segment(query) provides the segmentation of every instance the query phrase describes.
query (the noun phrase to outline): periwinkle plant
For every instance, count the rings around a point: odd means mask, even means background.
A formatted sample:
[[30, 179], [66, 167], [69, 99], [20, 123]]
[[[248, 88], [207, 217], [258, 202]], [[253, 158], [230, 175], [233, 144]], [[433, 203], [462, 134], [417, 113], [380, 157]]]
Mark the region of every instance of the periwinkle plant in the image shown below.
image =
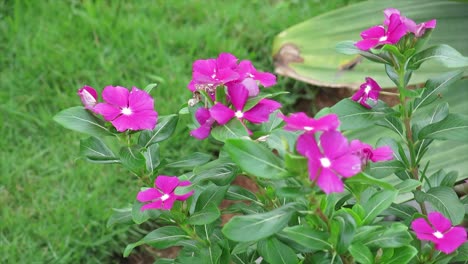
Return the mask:
[[[445, 44], [423, 48], [436, 24], [435, 20], [417, 24], [394, 9], [386, 9], [384, 23], [364, 31], [360, 41], [340, 43], [338, 50], [361, 55], [383, 65], [388, 76], [398, 88], [399, 105], [390, 107], [377, 99], [384, 90], [369, 76], [354, 96], [320, 112], [314, 118], [302, 113], [284, 114], [280, 112], [281, 104], [272, 99], [278, 94], [267, 93], [265, 89], [277, 83], [273, 74], [256, 70], [250, 61], [240, 61], [233, 54], [223, 53], [216, 58], [194, 61], [192, 79], [187, 87], [193, 94], [187, 105], [176, 114], [158, 117], [150, 93], [152, 85], [143, 90], [108, 86], [102, 93], [104, 102], [99, 102], [98, 93], [88, 85], [78, 91], [84, 106], [64, 110], [55, 116], [55, 120], [67, 128], [92, 136], [81, 141], [81, 156], [91, 162], [120, 164], [138, 177], [145, 186], [135, 186], [136, 197], [133, 206], [117, 210], [109, 221], [109, 226], [120, 224], [140, 224], [147, 221], [155, 222], [160, 226], [124, 250], [125, 257], [136, 247], [145, 243], [159, 249], [181, 246], [177, 259], [158, 259], [156, 263], [426, 263], [452, 263], [468, 261], [467, 232], [461, 225], [465, 215], [464, 205], [453, 189], [457, 179], [442, 170], [431, 176], [426, 174], [429, 163], [422, 165], [422, 159], [434, 140], [458, 139], [456, 126], [467, 125], [467, 117], [450, 113], [448, 105], [437, 100], [437, 93], [462, 77], [462, 69], [429, 79], [424, 88], [412, 89], [407, 87], [412, 74], [427, 60], [444, 60], [445, 65], [453, 68], [468, 67], [468, 60]], [[171, 139], [180, 115], [192, 115], [191, 135], [199, 141], [211, 137], [223, 143], [218, 157], [197, 152], [174, 162], [161, 157], [159, 142]], [[364, 114], [369, 117], [366, 122], [388, 128], [389, 137], [386, 133], [375, 148], [365, 139], [347, 139], [348, 132], [339, 128], [344, 125], [341, 114], [352, 110], [357, 115]], [[259, 190], [255, 193], [232, 182], [239, 174], [249, 177]], [[165, 176], [173, 167], [186, 172], [177, 176]], [[225, 224], [221, 219], [223, 214], [235, 214]], [[235, 201], [227, 207], [219, 206], [223, 200]]]

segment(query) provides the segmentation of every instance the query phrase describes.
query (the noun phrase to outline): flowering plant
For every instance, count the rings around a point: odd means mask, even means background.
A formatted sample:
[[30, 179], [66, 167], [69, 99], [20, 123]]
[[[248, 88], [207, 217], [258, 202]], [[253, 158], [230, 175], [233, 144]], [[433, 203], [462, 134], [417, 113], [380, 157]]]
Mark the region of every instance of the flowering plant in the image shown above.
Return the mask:
[[[383, 65], [388, 76], [397, 85], [399, 104], [392, 107], [379, 100], [379, 94], [386, 93], [372, 77], [367, 77], [355, 95], [319, 112], [314, 118], [302, 113], [281, 114], [281, 104], [272, 99], [277, 95], [265, 91], [277, 81], [273, 74], [259, 71], [248, 61], [239, 61], [233, 54], [221, 53], [218, 58], [194, 61], [192, 79], [187, 87], [193, 96], [177, 114], [158, 117], [150, 94], [153, 84], [143, 90], [109, 86], [103, 89], [101, 104], [97, 91], [87, 85], [77, 92], [85, 106], [66, 109], [56, 115], [55, 120], [67, 128], [92, 135], [81, 141], [80, 155], [91, 162], [120, 164], [141, 179], [141, 190], [135, 185], [135, 200], [133, 206], [116, 210], [108, 225], [153, 222], [159, 226], [137, 242], [129, 244], [123, 253], [126, 257], [135, 248], [145, 243], [159, 249], [181, 246], [177, 259], [159, 259], [156, 263], [411, 263], [451, 263], [468, 261], [467, 233], [462, 224], [466, 214], [467, 196], [459, 197], [453, 188], [458, 180], [456, 173], [441, 170], [431, 175], [426, 173], [430, 163], [423, 163], [424, 155], [436, 140], [467, 140], [459, 128], [468, 126], [468, 117], [450, 113], [448, 105], [438, 95], [462, 76], [462, 69], [429, 79], [423, 88], [415, 89], [407, 86], [412, 74], [427, 60], [438, 60], [453, 68], [468, 67], [468, 60], [446, 44], [423, 48], [436, 24], [435, 19], [419, 24], [403, 16], [395, 9], [387, 9], [382, 24], [361, 32], [362, 40], [342, 43], [337, 49], [353, 54], [358, 54]], [[197, 152], [176, 161], [162, 159], [158, 143], [171, 138], [180, 115], [192, 115], [191, 136], [199, 141], [211, 137], [224, 144], [217, 157]], [[382, 138], [373, 146], [363, 138], [352, 136], [353, 128], [379, 126], [393, 134]], [[237, 177], [247, 177], [255, 187], [250, 189], [236, 184]], [[184, 173], [173, 176], [164, 175], [176, 167]]]

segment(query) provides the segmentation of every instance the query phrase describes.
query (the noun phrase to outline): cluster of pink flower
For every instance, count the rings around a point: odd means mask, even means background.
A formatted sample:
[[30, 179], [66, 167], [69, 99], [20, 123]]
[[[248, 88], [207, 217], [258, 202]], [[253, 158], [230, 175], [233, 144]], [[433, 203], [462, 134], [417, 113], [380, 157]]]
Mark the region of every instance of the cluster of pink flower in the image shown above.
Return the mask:
[[93, 112], [93, 113], [102, 115], [105, 120], [111, 122], [118, 132], [122, 132], [129, 130], [153, 130], [157, 121], [157, 113], [154, 109], [154, 103], [153, 99], [146, 91], [140, 90], [135, 87], [130, 91], [126, 88], [118, 86], [108, 86], [103, 89], [102, 96], [105, 103], [98, 103], [98, 96], [96, 90], [89, 86], [85, 86], [79, 90], [78, 93], [85, 108]]
[[[286, 124], [285, 129], [291, 131], [305, 131], [299, 137], [297, 141], [296, 148], [299, 153], [308, 159], [309, 178], [319, 186], [325, 193], [340, 192], [344, 192], [344, 186], [340, 177], [348, 178], [359, 173], [369, 160], [373, 162], [383, 161], [392, 159], [393, 152], [390, 147], [385, 146], [374, 149], [369, 145], [358, 140], [354, 140], [349, 143], [347, 139], [337, 130], [339, 126], [339, 121], [337, 115], [333, 114], [329, 114], [318, 119], [314, 119], [309, 117], [303, 112], [291, 114], [289, 117], [281, 115]], [[321, 132], [318, 144], [315, 135], [317, 132]]]
[[[249, 98], [259, 95], [259, 83], [264, 87], [269, 87], [276, 84], [276, 76], [270, 73], [257, 71], [249, 60], [244, 60], [237, 64], [238, 59], [234, 55], [227, 53], [222, 53], [215, 59], [198, 60], [193, 63], [192, 79], [187, 88], [194, 93], [194, 98], [198, 101], [200, 91], [206, 93], [214, 102], [211, 108], [206, 105], [196, 110], [195, 117], [200, 126], [196, 129], [192, 130], [190, 134], [197, 139], [203, 139], [208, 137], [214, 124], [224, 125], [234, 118], [239, 119], [242, 123], [246, 120], [252, 123], [256, 124], [268, 121], [269, 115], [273, 112], [281, 107], [281, 104], [273, 100], [267, 99], [260, 99], [257, 104], [246, 109], [246, 103]], [[215, 101], [217, 92], [226, 93], [227, 103]]]
[[433, 29], [436, 25], [436, 20], [434, 19], [423, 23], [417, 24], [412, 20], [401, 15], [399, 10], [393, 8], [389, 8], [384, 10], [385, 17], [383, 25], [377, 25], [365, 30], [361, 34], [362, 39], [355, 44], [359, 49], [366, 51], [375, 47], [387, 44], [397, 44], [401, 38], [408, 33], [412, 33], [417, 38], [422, 37], [427, 29]]

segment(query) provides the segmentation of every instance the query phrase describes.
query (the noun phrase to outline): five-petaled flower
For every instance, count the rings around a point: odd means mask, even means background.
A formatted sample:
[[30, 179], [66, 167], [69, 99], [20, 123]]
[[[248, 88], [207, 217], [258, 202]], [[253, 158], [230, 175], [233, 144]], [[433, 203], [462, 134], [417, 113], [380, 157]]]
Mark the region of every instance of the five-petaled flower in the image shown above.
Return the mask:
[[110, 121], [117, 130], [117, 131], [122, 132], [126, 130], [153, 130], [157, 121], [157, 113], [154, 109], [154, 102], [151, 96], [145, 91], [133, 87], [131, 91], [123, 87], [117, 86], [106, 86], [102, 93], [103, 99], [106, 103], [99, 103], [93, 108], [94, 112], [102, 115], [106, 121]]
[[210, 111], [206, 108], [200, 108], [195, 112], [195, 117], [200, 126], [199, 127], [195, 129], [190, 131], [190, 135], [198, 139], [204, 139], [209, 136], [212, 126], [215, 122], [215, 121], [211, 116]]
[[273, 100], [266, 99], [262, 99], [256, 104], [252, 107], [248, 109], [244, 109], [248, 100], [249, 92], [246, 88], [242, 86], [236, 87], [227, 87], [229, 97], [233, 106], [235, 110], [232, 109], [225, 105], [218, 102], [210, 108], [210, 113], [213, 118], [221, 125], [228, 123], [231, 119], [235, 117], [242, 121], [244, 119], [249, 121], [253, 123], [260, 123], [268, 121], [270, 114], [276, 110], [281, 107], [281, 104]]
[[371, 99], [375, 105], [377, 103], [380, 92], [382, 89], [378, 84], [376, 81], [369, 77], [365, 77], [366, 82], [362, 84], [361, 83], [360, 89], [350, 98], [354, 101], [358, 102], [363, 106], [369, 109], [373, 107], [372, 106], [368, 104], [368, 100]]
[[191, 191], [183, 195], [179, 195], [174, 193], [175, 189], [180, 186], [187, 186], [191, 184], [189, 181], [181, 181], [175, 176], [171, 176], [159, 175], [155, 180], [155, 188], [149, 188], [138, 193], [137, 198], [138, 202], [147, 203], [141, 207], [142, 211], [150, 209], [155, 209], [170, 210], [176, 200], [183, 201], [190, 197], [194, 191]]
[[407, 30], [406, 26], [401, 20], [400, 15], [395, 13], [390, 16], [387, 28], [382, 25], [378, 25], [365, 30], [361, 33], [362, 40], [355, 43], [355, 46], [362, 50], [366, 51], [377, 46], [388, 44], [395, 44], [406, 34]]
[[289, 117], [282, 114], [278, 115], [284, 120], [286, 124], [284, 128], [285, 130], [294, 131], [299, 131], [303, 130], [307, 133], [313, 133], [319, 131], [325, 131], [336, 130], [340, 123], [336, 114], [329, 114], [317, 119], [312, 118], [308, 117], [305, 113], [301, 112], [297, 112], [289, 115]]
[[327, 194], [334, 192], [343, 192], [344, 186], [340, 176], [347, 178], [351, 177], [361, 171], [361, 159], [351, 153], [347, 139], [339, 131], [325, 131], [320, 137], [321, 150], [315, 139], [314, 134], [309, 133], [305, 133], [298, 137], [296, 148], [298, 152], [308, 159], [308, 164], [309, 176], [312, 181], [316, 181], [317, 185]]
[[89, 110], [93, 110], [94, 107], [97, 103], [98, 97], [97, 93], [95, 89], [89, 86], [83, 86], [82, 88], [78, 90], [78, 94], [85, 108]]
[[453, 227], [449, 219], [445, 218], [441, 213], [437, 212], [432, 212], [428, 214], [428, 218], [429, 224], [424, 218], [420, 218], [416, 219], [411, 223], [411, 228], [415, 231], [417, 239], [423, 240], [430, 241], [434, 243], [436, 249], [445, 253], [445, 254], [449, 254], [453, 252], [464, 243], [466, 242], [467, 238], [467, 234], [466, 230], [462, 227], [455, 226]]
[[373, 162], [387, 161], [393, 159], [393, 150], [388, 146], [384, 146], [373, 149], [371, 145], [364, 143], [359, 140], [355, 139], [350, 142], [350, 148], [352, 153], [357, 156], [361, 158], [362, 166], [366, 166], [369, 160]]

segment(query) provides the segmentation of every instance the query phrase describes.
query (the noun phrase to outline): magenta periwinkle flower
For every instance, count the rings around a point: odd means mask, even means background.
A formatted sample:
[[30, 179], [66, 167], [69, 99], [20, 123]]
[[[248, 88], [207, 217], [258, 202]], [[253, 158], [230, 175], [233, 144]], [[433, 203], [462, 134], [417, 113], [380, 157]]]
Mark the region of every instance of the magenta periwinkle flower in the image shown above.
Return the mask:
[[395, 44], [407, 33], [407, 29], [405, 24], [401, 20], [400, 15], [395, 13], [390, 15], [388, 25], [386, 28], [382, 25], [378, 25], [370, 28], [361, 32], [362, 40], [355, 43], [355, 46], [360, 49], [366, 51], [372, 48], [386, 44]]
[[228, 86], [237, 85], [241, 85], [245, 87], [249, 92], [249, 97], [257, 96], [259, 93], [259, 89], [258, 84], [261, 84], [264, 88], [270, 87], [276, 84], [276, 76], [270, 73], [258, 71], [253, 65], [251, 61], [244, 60], [239, 63], [236, 69], [239, 75], [239, 79], [233, 82], [225, 84]]
[[385, 146], [379, 147], [374, 149], [371, 145], [367, 144], [356, 139], [350, 142], [350, 148], [352, 153], [357, 156], [361, 159], [362, 166], [365, 166], [369, 161], [376, 162], [387, 161], [393, 159], [393, 150], [389, 146]]
[[453, 226], [449, 219], [445, 218], [441, 213], [437, 212], [432, 212], [428, 214], [428, 222], [426, 219], [422, 218], [415, 219], [411, 224], [411, 228], [415, 231], [416, 237], [421, 240], [430, 241], [434, 243], [436, 249], [446, 254], [449, 254], [453, 252], [464, 243], [467, 241], [467, 232], [463, 227]]
[[286, 124], [284, 129], [290, 131], [304, 131], [308, 133], [313, 133], [319, 131], [325, 131], [336, 130], [340, 123], [337, 114], [329, 114], [317, 119], [312, 118], [308, 117], [305, 113], [301, 112], [296, 113], [288, 115], [290, 117], [279, 114]]
[[198, 123], [199, 123], [199, 127], [195, 129], [190, 131], [190, 135], [198, 139], [204, 139], [208, 137], [211, 131], [212, 127], [212, 126], [215, 122], [215, 121], [211, 116], [210, 112], [208, 108], [199, 108], [195, 113], [195, 117]]
[[314, 134], [309, 133], [305, 133], [299, 136], [296, 147], [298, 152], [308, 159], [308, 168], [310, 180], [317, 183], [318, 187], [322, 189], [327, 194], [335, 192], [343, 192], [344, 186], [341, 177], [348, 178], [353, 176], [361, 171], [361, 162], [360, 158], [352, 153], [347, 140], [339, 131], [325, 131], [320, 137], [320, 147], [316, 140]]
[[231, 119], [236, 118], [242, 121], [246, 120], [256, 124], [268, 121], [270, 114], [281, 107], [281, 104], [273, 100], [265, 99], [260, 100], [256, 105], [249, 109], [244, 109], [248, 98], [249, 91], [244, 87], [241, 86], [237, 87], [229, 87], [227, 88], [230, 99], [234, 110], [225, 105], [218, 102], [210, 108], [210, 113], [213, 118], [221, 125], [228, 123]]
[[102, 115], [106, 121], [110, 121], [115, 128], [120, 132], [128, 130], [153, 130], [157, 121], [157, 113], [154, 109], [154, 103], [153, 99], [146, 91], [140, 90], [135, 87], [130, 91], [126, 88], [118, 86], [108, 86], [103, 89], [102, 96], [105, 103], [99, 103], [93, 108], [94, 112]]
[[191, 191], [183, 195], [179, 195], [174, 193], [175, 189], [180, 186], [187, 186], [191, 184], [189, 181], [181, 181], [175, 176], [171, 176], [159, 175], [155, 180], [155, 188], [149, 188], [138, 193], [137, 198], [138, 202], [147, 203], [141, 207], [142, 211], [150, 209], [170, 210], [176, 200], [183, 201], [187, 199], [192, 195], [194, 191]]
[[434, 19], [418, 24], [414, 21], [404, 16], [401, 16], [400, 11], [396, 9], [392, 8], [389, 8], [384, 10], [385, 17], [384, 24], [388, 26], [390, 23], [390, 19], [391, 15], [396, 14], [399, 16], [403, 24], [405, 24], [406, 28], [407, 28], [407, 32], [413, 33], [417, 38], [422, 37], [427, 29], [434, 29], [436, 26], [436, 20]]
[[78, 94], [85, 108], [89, 110], [93, 110], [94, 107], [97, 103], [98, 97], [97, 93], [95, 89], [89, 86], [83, 86], [82, 88], [78, 90]]
[[366, 82], [362, 84], [361, 83], [360, 89], [350, 98], [354, 101], [358, 102], [363, 106], [369, 109], [373, 108], [372, 107], [372, 106], [368, 104], [370, 98], [371, 102], [375, 105], [377, 103], [380, 92], [382, 89], [375, 80], [369, 77], [365, 77]]

